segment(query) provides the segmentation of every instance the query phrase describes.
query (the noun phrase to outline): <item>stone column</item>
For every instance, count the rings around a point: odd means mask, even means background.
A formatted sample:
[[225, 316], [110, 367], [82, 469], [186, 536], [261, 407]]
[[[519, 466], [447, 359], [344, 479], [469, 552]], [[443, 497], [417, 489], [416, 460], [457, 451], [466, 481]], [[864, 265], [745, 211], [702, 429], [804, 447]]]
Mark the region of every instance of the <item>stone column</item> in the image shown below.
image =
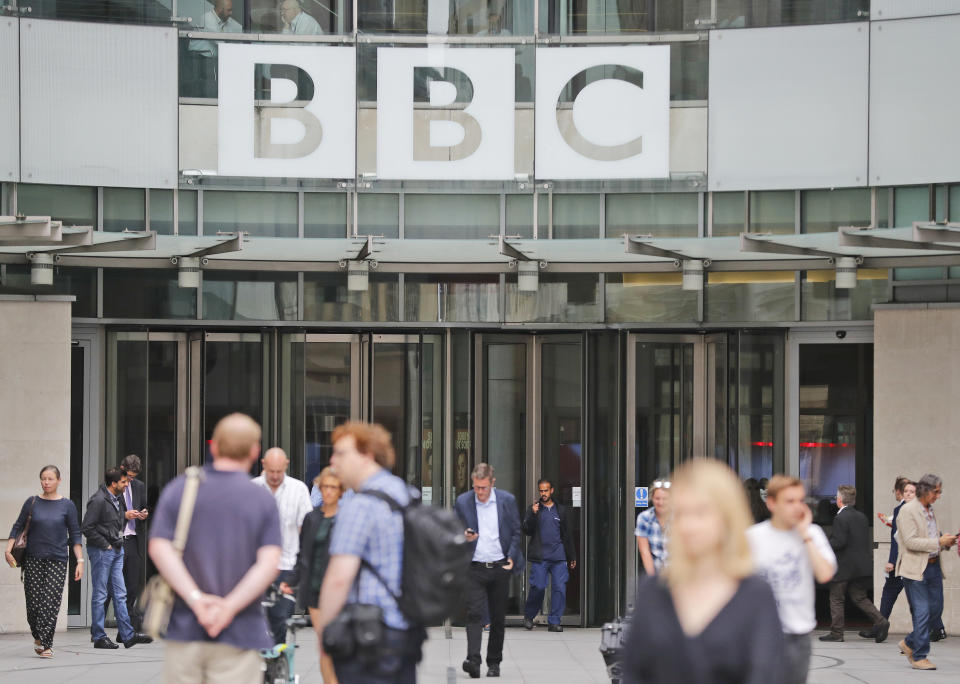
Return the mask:
[[[69, 497], [70, 475], [70, 433], [71, 379], [70, 366], [72, 297], [16, 296], [0, 296], [0, 465], [3, 485], [0, 489], [0, 522], [5, 540], [24, 502], [29, 496], [41, 493], [38, 474], [43, 465], [54, 464], [61, 470], [62, 480], [59, 491]], [[20, 572], [3, 563], [0, 572], [0, 633], [28, 631]], [[65, 588], [58, 629], [67, 629], [67, 600]]]
[[[953, 305], [921, 305], [879, 307], [875, 316], [874, 463], [874, 498], [876, 511], [889, 512], [893, 509], [892, 487], [896, 476], [903, 475], [915, 480], [930, 471], [944, 479], [944, 495], [934, 508], [942, 531], [956, 533], [960, 525], [960, 353], [960, 307]], [[960, 561], [955, 548], [944, 556], [944, 622], [948, 634], [956, 634], [960, 627]], [[889, 554], [890, 529], [876, 521], [874, 528], [879, 547], [875, 555], [875, 598], [878, 606], [884, 580], [883, 567]], [[906, 599], [901, 597], [891, 617], [893, 632], [908, 632], [912, 629]]]

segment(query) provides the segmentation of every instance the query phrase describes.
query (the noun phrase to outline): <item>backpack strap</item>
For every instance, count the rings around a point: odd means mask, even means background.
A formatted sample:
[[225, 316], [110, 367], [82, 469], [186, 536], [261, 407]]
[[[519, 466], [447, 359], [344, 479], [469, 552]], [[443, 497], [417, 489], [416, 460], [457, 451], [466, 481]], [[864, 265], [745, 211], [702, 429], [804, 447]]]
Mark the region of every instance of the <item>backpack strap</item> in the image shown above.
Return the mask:
[[[394, 498], [382, 491], [374, 489], [357, 490], [355, 494], [370, 496], [387, 503], [391, 511], [402, 513], [406, 508], [400, 505]], [[380, 572], [365, 558], [361, 558], [361, 567], [367, 569], [380, 583], [393, 599], [399, 608], [400, 602], [400, 597], [390, 587]], [[416, 500], [411, 496], [411, 504]]]

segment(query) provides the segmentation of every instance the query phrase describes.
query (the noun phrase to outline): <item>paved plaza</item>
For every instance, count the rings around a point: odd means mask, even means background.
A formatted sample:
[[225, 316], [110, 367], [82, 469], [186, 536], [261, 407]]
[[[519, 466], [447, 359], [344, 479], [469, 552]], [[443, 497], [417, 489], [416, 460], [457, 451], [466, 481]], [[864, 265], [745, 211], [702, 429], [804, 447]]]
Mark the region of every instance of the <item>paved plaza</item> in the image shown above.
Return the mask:
[[[71, 630], [57, 636], [54, 660], [41, 660], [33, 654], [31, 640], [27, 635], [0, 635], [0, 682], [14, 684], [92, 684], [107, 681], [133, 681], [149, 684], [161, 682], [163, 646], [159, 645], [138, 646], [130, 650], [100, 651], [92, 649], [87, 630]], [[960, 671], [960, 637], [954, 637], [933, 646], [931, 658], [940, 668], [934, 672], [911, 671], [895, 645], [902, 635], [891, 635], [886, 643], [879, 645], [847, 632], [848, 641], [840, 644], [825, 644], [815, 641], [810, 684], [835, 684], [858, 682], [870, 684], [901, 684], [913, 682], [956, 682]], [[582, 684], [608, 682], [602, 659], [598, 651], [599, 629], [569, 629], [561, 634], [551, 634], [540, 628], [530, 633], [514, 627], [507, 632], [501, 681], [507, 684], [531, 683]], [[465, 652], [465, 635], [462, 628], [453, 630], [452, 639], [447, 639], [442, 629], [432, 630], [420, 670], [419, 683], [428, 684], [469, 681], [460, 668]], [[310, 632], [303, 633], [297, 655], [297, 668], [302, 682], [320, 684], [315, 642]]]

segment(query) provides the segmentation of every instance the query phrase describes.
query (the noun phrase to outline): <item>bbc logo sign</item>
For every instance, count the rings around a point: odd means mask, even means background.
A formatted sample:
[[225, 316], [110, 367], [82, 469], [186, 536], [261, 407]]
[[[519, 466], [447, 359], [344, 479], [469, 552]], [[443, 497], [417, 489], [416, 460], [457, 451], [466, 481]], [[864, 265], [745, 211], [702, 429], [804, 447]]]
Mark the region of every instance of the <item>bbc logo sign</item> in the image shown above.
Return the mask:
[[[515, 176], [515, 52], [513, 48], [458, 48], [432, 46], [421, 48], [377, 48], [377, 176], [382, 179], [413, 180], [512, 180]], [[219, 46], [218, 171], [221, 175], [265, 177], [349, 178], [355, 176], [357, 115], [355, 47], [225, 44]], [[669, 176], [669, 46], [537, 47], [534, 125], [536, 178], [547, 179], [665, 178]], [[269, 82], [269, 102], [255, 101], [255, 83]], [[303, 100], [303, 83], [312, 85], [312, 99]]]

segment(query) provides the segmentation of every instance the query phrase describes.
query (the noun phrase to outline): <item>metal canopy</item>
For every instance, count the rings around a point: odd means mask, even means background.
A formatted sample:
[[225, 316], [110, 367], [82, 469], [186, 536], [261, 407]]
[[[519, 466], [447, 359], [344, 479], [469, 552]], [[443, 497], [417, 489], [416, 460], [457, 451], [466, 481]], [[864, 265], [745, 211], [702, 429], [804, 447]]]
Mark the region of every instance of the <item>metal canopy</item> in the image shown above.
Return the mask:
[[683, 260], [690, 257], [684, 255], [677, 251], [656, 246], [652, 244], [652, 237], [645, 237], [624, 235], [624, 244], [625, 252], [631, 254], [639, 254], [647, 256], [670, 259], [679, 264]]
[[918, 242], [960, 242], [960, 223], [935, 223], [913, 222], [913, 239]]

